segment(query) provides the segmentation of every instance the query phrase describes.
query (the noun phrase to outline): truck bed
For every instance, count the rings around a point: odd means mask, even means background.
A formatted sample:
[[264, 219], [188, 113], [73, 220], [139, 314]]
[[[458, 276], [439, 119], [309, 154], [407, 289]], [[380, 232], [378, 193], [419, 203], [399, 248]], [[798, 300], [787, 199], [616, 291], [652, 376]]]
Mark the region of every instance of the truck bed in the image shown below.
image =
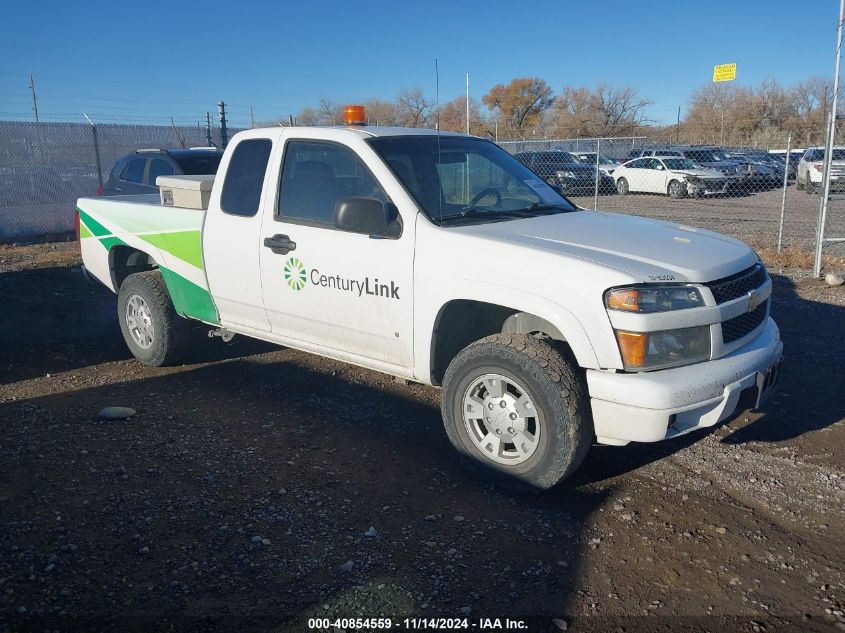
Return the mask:
[[85, 266], [89, 273], [116, 293], [118, 289], [112, 276], [109, 262], [113, 249], [126, 248], [148, 254], [161, 271], [180, 314], [216, 324], [217, 314], [209, 294], [202, 251], [202, 227], [206, 211], [161, 205], [159, 195], [142, 195], [87, 198], [78, 199], [80, 248]]

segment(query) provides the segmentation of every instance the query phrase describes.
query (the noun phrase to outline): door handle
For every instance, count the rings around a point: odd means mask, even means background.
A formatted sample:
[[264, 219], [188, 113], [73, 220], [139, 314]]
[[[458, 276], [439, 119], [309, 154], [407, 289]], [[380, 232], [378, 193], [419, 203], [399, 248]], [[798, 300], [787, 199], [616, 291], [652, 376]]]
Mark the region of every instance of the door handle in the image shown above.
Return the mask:
[[291, 251], [296, 249], [296, 243], [294, 242], [286, 235], [277, 234], [271, 237], [266, 237], [264, 240], [264, 246], [270, 248], [273, 253], [285, 255]]

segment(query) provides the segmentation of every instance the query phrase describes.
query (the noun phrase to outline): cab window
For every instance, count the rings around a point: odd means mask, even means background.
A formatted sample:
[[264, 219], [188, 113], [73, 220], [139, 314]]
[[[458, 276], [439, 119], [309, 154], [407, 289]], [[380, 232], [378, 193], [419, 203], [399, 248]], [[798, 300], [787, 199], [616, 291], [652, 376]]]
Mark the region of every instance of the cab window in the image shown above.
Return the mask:
[[334, 215], [337, 202], [346, 197], [374, 197], [385, 203], [389, 202], [387, 195], [363, 163], [351, 149], [335, 143], [315, 141], [289, 140], [285, 147], [281, 178], [281, 185], [276, 214], [278, 219], [317, 225], [334, 226]]

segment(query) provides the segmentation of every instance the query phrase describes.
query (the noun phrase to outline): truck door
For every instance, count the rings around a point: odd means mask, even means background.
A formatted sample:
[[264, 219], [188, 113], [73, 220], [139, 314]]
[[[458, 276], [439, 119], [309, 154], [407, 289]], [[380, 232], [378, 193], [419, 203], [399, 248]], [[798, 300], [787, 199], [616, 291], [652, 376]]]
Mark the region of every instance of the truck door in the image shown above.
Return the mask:
[[259, 237], [262, 218], [258, 211], [261, 206], [264, 193], [267, 168], [273, 145], [269, 138], [241, 136], [236, 145], [231, 147], [221, 163], [218, 173], [224, 178], [222, 186], [215, 184], [203, 229], [203, 258], [210, 291], [218, 309], [221, 325], [245, 326], [263, 331], [270, 331], [270, 324], [264, 308], [259, 267]]
[[402, 232], [401, 219], [397, 216], [390, 237], [376, 237], [337, 230], [334, 224], [334, 213], [337, 201], [349, 197], [370, 197], [392, 205], [385, 191], [358, 155], [348, 146], [334, 141], [291, 138], [285, 143], [277, 197], [274, 206], [266, 208], [262, 227], [261, 270], [264, 303], [273, 333], [285, 338], [364, 357], [385, 363], [409, 367], [412, 359], [412, 298], [413, 229]]

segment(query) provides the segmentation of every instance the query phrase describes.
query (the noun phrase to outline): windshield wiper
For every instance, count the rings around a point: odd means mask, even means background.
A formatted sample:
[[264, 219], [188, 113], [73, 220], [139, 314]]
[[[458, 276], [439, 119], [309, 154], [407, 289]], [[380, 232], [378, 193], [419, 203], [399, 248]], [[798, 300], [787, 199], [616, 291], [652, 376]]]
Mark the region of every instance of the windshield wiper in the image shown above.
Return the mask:
[[508, 218], [520, 218], [531, 217], [535, 215], [537, 211], [555, 210], [567, 212], [572, 210], [559, 205], [555, 205], [542, 203], [535, 203], [526, 208], [507, 210], [492, 210], [476, 207], [468, 207], [455, 214], [446, 215], [437, 218], [441, 225], [446, 221], [459, 220], [471, 217], [479, 217], [495, 219]]
[[523, 209], [517, 210], [523, 212], [532, 212], [537, 211], [556, 210], [566, 212], [572, 211], [575, 209], [569, 209], [561, 205], [544, 203], [537, 202], [532, 204], [528, 207]]

